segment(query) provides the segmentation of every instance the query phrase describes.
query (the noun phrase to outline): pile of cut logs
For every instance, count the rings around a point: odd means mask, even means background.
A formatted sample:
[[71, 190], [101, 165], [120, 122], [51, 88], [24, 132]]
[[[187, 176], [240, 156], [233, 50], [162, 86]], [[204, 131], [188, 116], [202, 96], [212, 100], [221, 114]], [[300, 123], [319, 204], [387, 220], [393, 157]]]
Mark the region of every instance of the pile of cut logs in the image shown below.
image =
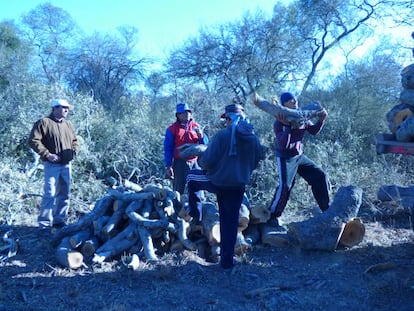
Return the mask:
[[[196, 251], [199, 256], [211, 261], [218, 261], [220, 239], [219, 214], [215, 203], [205, 200], [202, 204], [202, 222], [194, 222], [186, 212], [187, 198], [165, 186], [153, 184], [142, 187], [125, 180], [123, 185], [115, 188], [110, 188], [104, 196], [95, 202], [94, 208], [75, 223], [69, 224], [53, 233], [53, 242], [56, 247], [56, 259], [61, 265], [73, 269], [83, 266], [85, 261], [100, 263], [117, 257], [128, 258], [126, 264], [133, 269], [139, 268], [140, 257], [148, 261], [158, 261], [160, 256], [168, 252], [179, 252], [185, 250]], [[239, 230], [235, 252], [240, 255], [252, 249], [254, 244], [267, 244], [275, 246], [288, 246], [291, 242], [306, 248], [333, 250], [341, 243], [350, 247], [362, 241], [364, 233], [362, 224], [353, 224], [353, 228], [348, 228], [356, 217], [360, 205], [362, 190], [355, 188], [338, 190], [339, 200], [334, 200], [330, 213], [324, 213], [325, 217], [317, 217], [303, 225], [299, 223], [291, 224], [289, 230], [271, 227], [266, 224], [270, 216], [267, 208], [250, 205], [245, 201], [240, 210]]]
[[414, 109], [414, 64], [411, 64], [403, 69], [401, 73], [401, 82], [403, 89], [400, 94], [400, 103], [392, 108], [386, 115], [387, 120], [390, 131], [394, 134], [397, 141], [406, 142], [414, 141], [414, 115], [413, 117]]

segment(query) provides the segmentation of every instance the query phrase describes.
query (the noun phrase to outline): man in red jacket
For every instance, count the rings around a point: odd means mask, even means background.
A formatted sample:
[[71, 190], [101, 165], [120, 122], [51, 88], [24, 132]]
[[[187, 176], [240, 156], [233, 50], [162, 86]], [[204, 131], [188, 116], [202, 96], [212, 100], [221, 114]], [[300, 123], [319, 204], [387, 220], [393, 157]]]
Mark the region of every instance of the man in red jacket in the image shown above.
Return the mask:
[[203, 132], [199, 124], [192, 119], [192, 112], [188, 105], [184, 103], [180, 103], [176, 105], [176, 121], [167, 128], [164, 140], [164, 159], [167, 177], [173, 180], [173, 190], [181, 193], [184, 193], [187, 175], [190, 169], [198, 168], [197, 161], [197, 157], [191, 157], [187, 159], [184, 159], [179, 156], [178, 149], [181, 146], [185, 144], [208, 144], [208, 137]]

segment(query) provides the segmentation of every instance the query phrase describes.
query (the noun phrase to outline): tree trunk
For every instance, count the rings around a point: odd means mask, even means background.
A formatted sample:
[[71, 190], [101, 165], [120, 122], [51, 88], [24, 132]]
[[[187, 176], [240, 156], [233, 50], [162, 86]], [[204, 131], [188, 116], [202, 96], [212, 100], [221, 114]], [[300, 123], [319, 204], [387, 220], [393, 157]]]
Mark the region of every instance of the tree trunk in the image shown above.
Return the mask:
[[346, 223], [351, 219], [357, 217], [362, 200], [362, 189], [354, 186], [350, 186], [346, 187], [341, 187], [338, 191], [329, 209], [323, 213], [314, 217], [301, 222], [291, 223], [288, 227], [288, 234], [294, 243], [297, 243], [301, 248], [306, 249], [326, 250], [331, 251], [337, 248], [340, 238]]

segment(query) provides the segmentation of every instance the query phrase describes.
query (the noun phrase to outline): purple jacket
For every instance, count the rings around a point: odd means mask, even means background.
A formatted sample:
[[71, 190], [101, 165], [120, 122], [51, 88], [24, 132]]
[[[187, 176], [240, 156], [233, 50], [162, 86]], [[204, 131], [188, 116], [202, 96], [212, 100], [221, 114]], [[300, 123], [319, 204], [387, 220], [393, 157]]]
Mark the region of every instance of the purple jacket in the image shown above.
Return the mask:
[[276, 145], [275, 152], [277, 157], [286, 158], [290, 158], [303, 153], [303, 144], [302, 140], [306, 131], [313, 135], [315, 135], [319, 133], [323, 126], [324, 122], [319, 121], [315, 124], [310, 121], [308, 121], [304, 124], [298, 128], [292, 128], [291, 125], [286, 125], [277, 120], [276, 120], [273, 127], [276, 138]]

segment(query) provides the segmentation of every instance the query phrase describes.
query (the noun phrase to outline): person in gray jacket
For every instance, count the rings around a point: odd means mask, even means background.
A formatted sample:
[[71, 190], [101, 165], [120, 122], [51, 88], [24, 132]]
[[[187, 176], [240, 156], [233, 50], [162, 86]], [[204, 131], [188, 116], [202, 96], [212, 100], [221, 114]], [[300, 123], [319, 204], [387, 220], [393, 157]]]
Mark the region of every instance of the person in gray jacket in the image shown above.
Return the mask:
[[264, 149], [254, 131], [253, 126], [246, 117], [243, 106], [239, 104], [232, 104], [225, 107], [225, 112], [222, 116], [226, 121], [226, 128], [219, 131], [211, 140], [205, 152], [200, 156], [198, 161], [202, 170], [191, 170], [187, 177], [187, 183], [189, 198], [189, 208], [188, 213], [196, 220], [201, 220], [201, 212], [198, 208], [200, 201], [196, 191], [205, 190], [216, 194], [219, 211], [220, 229], [220, 266], [225, 269], [231, 269], [234, 264], [234, 256], [239, 218], [239, 212], [243, 199], [246, 186], [250, 181], [252, 171], [257, 168], [259, 162], [264, 156]]
[[65, 120], [69, 112], [73, 107], [64, 99], [58, 99], [51, 102], [52, 111], [50, 115], [35, 122], [31, 131], [29, 139], [29, 146], [42, 158], [44, 165], [44, 191], [40, 206], [40, 213], [38, 217], [39, 228], [45, 231], [50, 230], [52, 226], [59, 227], [64, 226], [68, 211], [69, 205], [69, 198], [71, 179], [71, 161], [78, 151], [79, 146], [73, 125]]

